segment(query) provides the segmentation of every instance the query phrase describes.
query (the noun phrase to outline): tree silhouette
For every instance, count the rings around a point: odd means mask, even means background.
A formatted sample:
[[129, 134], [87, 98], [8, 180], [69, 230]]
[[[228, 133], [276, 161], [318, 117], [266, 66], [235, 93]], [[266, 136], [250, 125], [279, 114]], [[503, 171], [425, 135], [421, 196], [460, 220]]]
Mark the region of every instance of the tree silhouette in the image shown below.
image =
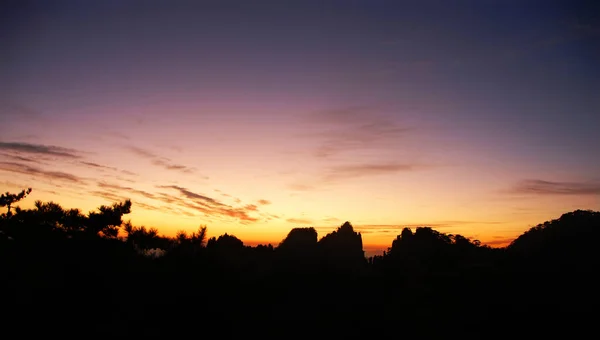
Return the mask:
[[7, 207], [7, 215], [10, 216], [11, 214], [11, 205], [23, 199], [32, 192], [32, 188], [28, 188], [28, 189], [23, 190], [19, 193], [15, 194], [11, 194], [10, 191], [0, 195], [0, 207]]
[[124, 202], [114, 203], [111, 207], [103, 205], [99, 207], [97, 212], [92, 211], [88, 215], [88, 219], [86, 227], [88, 232], [92, 235], [100, 235], [109, 238], [116, 238], [119, 231], [119, 227], [123, 224], [122, 215], [131, 213], [131, 200], [125, 200]]
[[197, 256], [203, 252], [206, 244], [207, 227], [204, 225], [198, 226], [198, 230], [189, 234], [184, 230], [179, 230], [176, 234], [172, 241], [172, 248], [171, 255], [174, 255], [188, 257], [193, 257]]
[[122, 229], [127, 235], [126, 242], [130, 244], [135, 247], [141, 251], [145, 249], [164, 248], [166, 242], [163, 242], [162, 238], [159, 236], [158, 229], [154, 228], [146, 228], [145, 226], [137, 227], [133, 226], [130, 221], [124, 223]]
[[65, 216], [65, 212], [63, 208], [58, 204], [54, 202], [47, 202], [45, 203], [37, 199], [34, 204], [35, 208], [34, 213], [36, 217], [36, 223], [44, 227], [52, 229], [62, 228]]
[[69, 209], [64, 212], [62, 224], [67, 232], [72, 233], [83, 231], [85, 227], [86, 221], [86, 216], [83, 215], [80, 210], [75, 208], [76, 209]]
[[207, 232], [207, 227], [204, 225], [200, 225], [202, 226], [199, 226], [197, 231], [192, 233], [190, 237], [190, 239], [193, 245], [200, 248], [204, 247], [206, 242]]

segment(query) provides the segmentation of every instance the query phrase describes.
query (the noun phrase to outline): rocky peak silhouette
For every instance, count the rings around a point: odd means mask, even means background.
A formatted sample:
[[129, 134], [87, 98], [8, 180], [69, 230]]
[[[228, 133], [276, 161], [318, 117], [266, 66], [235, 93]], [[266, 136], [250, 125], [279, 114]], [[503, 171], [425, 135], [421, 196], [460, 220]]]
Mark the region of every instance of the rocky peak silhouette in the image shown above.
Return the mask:
[[355, 268], [363, 264], [365, 260], [362, 241], [362, 237], [359, 232], [355, 232], [352, 226], [349, 222], [346, 222], [336, 230], [324, 236], [319, 242], [319, 247], [324, 260], [329, 266], [341, 269], [348, 269]]

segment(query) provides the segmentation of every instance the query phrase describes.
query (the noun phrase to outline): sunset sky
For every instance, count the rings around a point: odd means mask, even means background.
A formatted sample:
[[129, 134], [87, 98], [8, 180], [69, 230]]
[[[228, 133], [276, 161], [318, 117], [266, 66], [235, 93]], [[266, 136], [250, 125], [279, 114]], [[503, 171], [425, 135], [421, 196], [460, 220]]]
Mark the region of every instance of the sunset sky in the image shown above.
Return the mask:
[[0, 191], [16, 192], [31, 186], [34, 192], [19, 205], [32, 208], [34, 200], [51, 201], [86, 212], [130, 197], [134, 207], [129, 217], [134, 224], [155, 227], [165, 236], [207, 225], [209, 236], [233, 234], [248, 244], [280, 242], [291, 228], [314, 226], [321, 237], [348, 220], [361, 233], [366, 250], [386, 249], [403, 227], [429, 226], [446, 233], [458, 233], [495, 246], [502, 246], [532, 226], [576, 209], [600, 209], [600, 11], [594, 1], [471, 1], [126, 1], [10, 1], [0, 6]]

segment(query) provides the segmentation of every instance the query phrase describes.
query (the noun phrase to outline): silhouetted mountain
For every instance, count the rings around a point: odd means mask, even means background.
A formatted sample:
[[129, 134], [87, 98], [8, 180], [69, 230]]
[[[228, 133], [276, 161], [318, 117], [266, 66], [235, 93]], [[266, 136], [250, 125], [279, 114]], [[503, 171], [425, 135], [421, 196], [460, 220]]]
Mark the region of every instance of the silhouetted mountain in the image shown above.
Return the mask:
[[[534, 276], [539, 280], [552, 280], [551, 284], [558, 282], [570, 287], [584, 284], [588, 285], [592, 282], [599, 282], [596, 278], [596, 270], [600, 265], [600, 251], [598, 251], [598, 243], [600, 239], [600, 212], [578, 210], [561, 215], [560, 218], [545, 222], [530, 229], [514, 240], [506, 249], [512, 262], [511, 267], [515, 270], [519, 270], [523, 275]], [[574, 279], [576, 283], [569, 281]]]
[[[305, 328], [331, 326], [329, 320], [343, 320], [344, 326], [337, 334], [359, 335], [352, 327], [360, 324], [368, 328], [418, 329], [422, 332], [439, 330], [441, 336], [448, 328], [466, 330], [484, 326], [489, 331], [501, 324], [504, 329], [530, 327], [533, 315], [553, 324], [574, 325], [598, 305], [596, 270], [600, 262], [596, 244], [600, 231], [600, 212], [577, 210], [532, 228], [516, 239], [506, 248], [490, 248], [460, 235], [446, 234], [427, 227], [404, 228], [384, 254], [366, 259], [362, 247], [362, 237], [348, 221], [318, 241], [316, 228], [294, 228], [276, 248], [271, 245], [247, 246], [235, 236], [226, 234], [206, 240], [207, 228], [201, 225], [194, 233], [180, 232], [173, 238], [158, 235], [157, 229], [134, 226], [121, 218], [131, 211], [132, 202], [124, 201], [84, 214], [76, 209], [66, 210], [54, 202], [36, 202], [33, 209], [14, 209], [0, 216], [0, 263], [3, 276], [4, 309], [11, 312], [5, 323], [8, 331], [23, 310], [31, 323], [51, 322], [60, 335], [81, 333], [107, 336], [124, 335], [171, 335], [175, 326], [208, 319], [288, 324], [292, 320], [302, 320]], [[70, 326], [60, 327], [66, 319]], [[36, 327], [48, 333], [50, 328]]]
[[321, 263], [325, 266], [327, 270], [336, 271], [345, 271], [343, 272], [353, 271], [357, 272], [365, 269], [366, 261], [364, 254], [361, 233], [355, 232], [350, 222], [346, 222], [336, 230], [324, 236], [318, 243], [319, 251], [319, 255], [321, 259]]
[[578, 210], [561, 215], [560, 218], [540, 224], [528, 230], [513, 241], [508, 247], [509, 251], [523, 255], [530, 256], [567, 256], [571, 257], [580, 256], [589, 256], [599, 253], [595, 250], [595, 246], [600, 238], [600, 212]]
[[300, 252], [304, 251], [307, 252], [314, 251], [317, 244], [317, 231], [312, 227], [307, 228], [295, 228], [291, 230], [283, 241], [279, 245], [277, 248], [278, 251], [283, 252]]
[[275, 251], [278, 267], [279, 268], [287, 272], [297, 270], [303, 272], [313, 270], [317, 263], [317, 232], [314, 228], [310, 227], [308, 228], [295, 228], [290, 231], [286, 237], [277, 247]]

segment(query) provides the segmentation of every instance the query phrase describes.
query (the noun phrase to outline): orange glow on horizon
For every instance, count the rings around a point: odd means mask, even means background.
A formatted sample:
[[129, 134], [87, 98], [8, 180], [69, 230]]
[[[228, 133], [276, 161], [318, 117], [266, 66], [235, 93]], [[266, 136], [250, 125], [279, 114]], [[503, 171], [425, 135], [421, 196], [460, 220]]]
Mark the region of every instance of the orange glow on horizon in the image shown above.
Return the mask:
[[[329, 222], [317, 224], [307, 218], [302, 225], [303, 219], [290, 219], [292, 222], [275, 222], [266, 220], [254, 222], [250, 225], [239, 224], [231, 221], [211, 222], [204, 221], [200, 218], [182, 215], [174, 215], [167, 211], [150, 211], [140, 207], [134, 202], [132, 208], [132, 213], [124, 216], [124, 221], [131, 220], [134, 225], [157, 228], [161, 236], [172, 237], [179, 231], [193, 232], [197, 230], [199, 226], [207, 226], [207, 238], [220, 236], [226, 233], [240, 238], [246, 245], [255, 246], [260, 244], [265, 245], [271, 244], [275, 247], [286, 237], [290, 230], [296, 227], [313, 227], [317, 230], [319, 239], [331, 232], [343, 224], [345, 220], [340, 219], [336, 222]], [[504, 234], [500, 234], [493, 228], [486, 233], [470, 234], [473, 228], [469, 223], [459, 221], [429, 224], [409, 223], [402, 223], [386, 225], [362, 225], [349, 221], [357, 232], [361, 233], [363, 241], [363, 248], [368, 256], [377, 255], [388, 249], [404, 227], [410, 228], [414, 231], [418, 227], [430, 227], [446, 234], [460, 234], [466, 237], [477, 240], [492, 247], [504, 247], [534, 224], [523, 227], [522, 223], [502, 224], [503, 228], [510, 231]], [[79, 208], [84, 213], [94, 210], [101, 205], [110, 205], [112, 201], [97, 199], [82, 201], [68, 197], [63, 198], [44, 192], [40, 193], [34, 189], [34, 193], [18, 205], [23, 208], [32, 208], [35, 200], [59, 202], [65, 208]], [[15, 186], [11, 186], [6, 189], [13, 192], [19, 188]], [[536, 223], [542, 223], [550, 218], [540, 218]], [[271, 201], [263, 200], [263, 205], [270, 205]]]

